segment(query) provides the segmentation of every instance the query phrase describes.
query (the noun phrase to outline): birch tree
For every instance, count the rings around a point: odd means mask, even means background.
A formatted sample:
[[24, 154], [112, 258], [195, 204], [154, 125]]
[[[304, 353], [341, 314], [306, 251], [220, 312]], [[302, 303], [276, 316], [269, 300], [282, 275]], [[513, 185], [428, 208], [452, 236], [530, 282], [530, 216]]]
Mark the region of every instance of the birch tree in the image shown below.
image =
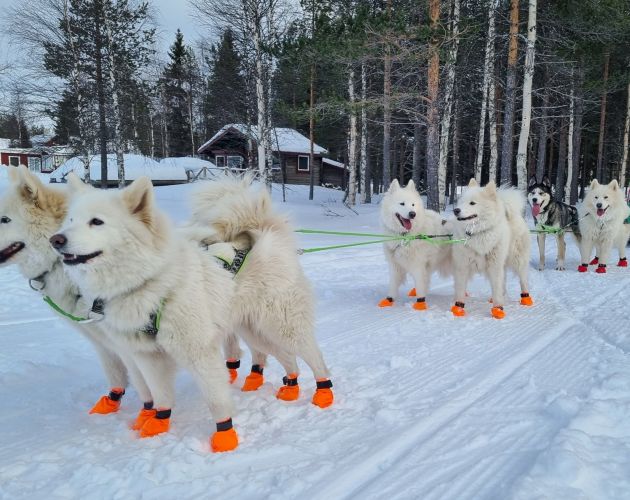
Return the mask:
[[[387, 38], [385, 48], [384, 63], [383, 92], [383, 147], [382, 182], [382, 191], [388, 190], [391, 180], [391, 94], [392, 90], [391, 73], [392, 64], [391, 57], [391, 48], [389, 40]], [[388, 22], [391, 20], [391, 14], [392, 0], [387, 0], [387, 5], [386, 9]], [[391, 34], [387, 32], [387, 37]]]
[[432, 34], [429, 44], [429, 58], [427, 78], [427, 98], [428, 102], [427, 119], [426, 160], [427, 184], [427, 208], [439, 211], [438, 169], [439, 153], [439, 114], [438, 110], [439, 86], [439, 52], [437, 34], [440, 12], [440, 0], [429, 0], [429, 15]]
[[521, 126], [516, 163], [517, 169], [517, 184], [519, 189], [526, 190], [528, 178], [527, 165], [527, 148], [528, 144], [531, 120], [532, 83], [533, 83], [535, 55], [537, 0], [529, 0], [528, 19], [528, 28], [526, 55], [524, 72], [523, 95], [523, 100]]
[[602, 81], [603, 85], [602, 91], [600, 111], [600, 118], [598, 144], [597, 155], [596, 178], [605, 182], [603, 168], [603, 158], [605, 134], [607, 103], [607, 93], [608, 95], [607, 87], [609, 74], [610, 52], [606, 49], [604, 52], [604, 65]]
[[567, 162], [567, 169], [566, 184], [564, 194], [564, 199], [570, 204], [571, 193], [571, 189], [573, 182], [573, 176], [577, 176], [577, 171], [574, 175], [574, 166], [576, 166], [574, 159], [575, 154], [574, 153], [575, 143], [574, 139], [575, 135], [575, 96], [574, 85], [572, 81], [571, 86], [569, 106], [569, 118], [568, 139]]
[[627, 93], [626, 114], [624, 127], [622, 157], [621, 161], [620, 174], [620, 185], [625, 188], [626, 178], [626, 172], [628, 160], [629, 145], [630, 127], [630, 80], [627, 87]]
[[360, 163], [361, 195], [361, 203], [371, 203], [371, 180], [368, 168], [368, 134], [367, 111], [367, 73], [365, 60], [361, 65], [361, 136]]
[[444, 94], [444, 110], [442, 115], [441, 124], [438, 171], [438, 182], [439, 204], [441, 211], [445, 206], [446, 178], [449, 147], [449, 138], [450, 126], [453, 102], [453, 95], [456, 73], [456, 65], [459, 42], [459, 32], [460, 0], [453, 0], [452, 11], [449, 23], [450, 27], [451, 45], [449, 49], [445, 66], [446, 78]]
[[355, 84], [355, 71], [351, 67], [348, 74], [348, 92], [350, 108], [349, 113], [349, 135], [348, 158], [349, 177], [348, 186], [348, 204], [353, 207], [356, 203], [357, 184], [356, 180], [357, 136], [357, 116], [356, 107]]

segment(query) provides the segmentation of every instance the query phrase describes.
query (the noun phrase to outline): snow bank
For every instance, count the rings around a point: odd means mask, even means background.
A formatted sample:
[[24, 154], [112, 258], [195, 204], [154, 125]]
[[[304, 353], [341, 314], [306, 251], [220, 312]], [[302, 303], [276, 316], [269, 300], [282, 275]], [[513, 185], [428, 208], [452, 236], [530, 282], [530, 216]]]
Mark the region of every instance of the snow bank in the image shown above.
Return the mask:
[[[148, 157], [132, 154], [124, 154], [125, 166], [125, 177], [130, 181], [142, 176], [147, 176], [156, 181], [187, 181], [187, 176], [185, 170], [182, 165], [158, 162]], [[79, 157], [74, 157], [69, 160], [51, 174], [51, 180], [54, 182], [62, 182], [70, 171], [74, 171], [80, 178], [84, 178], [84, 166], [82, 161]], [[90, 159], [90, 176], [92, 180], [97, 181], [101, 179], [101, 165], [100, 156], [92, 156]], [[115, 154], [108, 154], [108, 180], [114, 180], [118, 178], [118, 171]]]

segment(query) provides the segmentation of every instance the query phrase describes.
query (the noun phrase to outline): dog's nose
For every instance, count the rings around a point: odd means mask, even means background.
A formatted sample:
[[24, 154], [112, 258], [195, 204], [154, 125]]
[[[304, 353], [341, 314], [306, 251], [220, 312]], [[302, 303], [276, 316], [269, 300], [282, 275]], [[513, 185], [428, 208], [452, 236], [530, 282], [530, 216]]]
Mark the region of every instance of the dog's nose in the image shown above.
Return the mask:
[[416, 212], [414, 211], [410, 211], [409, 213], [409, 217], [410, 219], [414, 219], [416, 216]]
[[598, 209], [602, 208], [602, 203], [600, 202], [596, 204], [596, 206]]
[[461, 209], [459, 208], [455, 208], [454, 210], [454, 214], [457, 216], [459, 216], [460, 212], [461, 214]]
[[62, 248], [67, 242], [67, 238], [62, 234], [55, 234], [49, 240], [53, 247], [58, 250]]
[[537, 204], [538, 201], [537, 198], [532, 198], [532, 202], [535, 204]]

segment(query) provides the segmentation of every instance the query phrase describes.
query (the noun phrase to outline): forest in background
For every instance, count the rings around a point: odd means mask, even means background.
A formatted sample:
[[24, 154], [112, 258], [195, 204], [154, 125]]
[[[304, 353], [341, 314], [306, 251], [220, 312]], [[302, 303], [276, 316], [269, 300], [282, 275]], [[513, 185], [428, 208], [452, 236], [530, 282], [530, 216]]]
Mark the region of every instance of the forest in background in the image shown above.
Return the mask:
[[0, 68], [4, 102], [0, 134], [25, 145], [43, 112], [54, 122], [59, 143], [69, 142], [87, 163], [90, 155], [117, 153], [120, 182], [124, 182], [124, 152], [137, 152], [151, 157], [194, 156], [198, 147], [226, 123], [246, 123], [257, 129], [257, 168], [262, 180], [268, 180], [274, 160], [271, 149], [273, 127], [293, 127], [329, 150], [331, 157], [348, 165], [347, 203], [370, 202], [372, 194], [386, 189], [393, 178], [415, 180], [431, 209], [443, 208], [458, 186], [472, 178], [525, 188], [529, 176], [550, 177], [557, 198], [574, 204], [591, 179], [626, 181], [630, 120], [630, 4], [625, 0], [508, 0], [339, 1], [331, 0], [190, 0], [204, 39], [189, 39], [187, 33], [177, 32], [167, 55], [156, 50], [156, 29], [151, 2], [128, 0], [24, 0], [6, 16], [6, 23], [23, 27], [14, 33], [27, 67], [20, 79], [11, 78], [8, 68]]

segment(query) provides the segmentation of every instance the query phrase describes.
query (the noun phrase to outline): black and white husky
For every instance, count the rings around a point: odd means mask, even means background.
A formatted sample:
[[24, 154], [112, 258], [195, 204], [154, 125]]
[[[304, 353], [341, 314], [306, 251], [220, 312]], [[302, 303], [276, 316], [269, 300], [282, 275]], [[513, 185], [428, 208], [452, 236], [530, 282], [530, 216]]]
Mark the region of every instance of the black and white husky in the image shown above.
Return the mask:
[[[581, 239], [581, 235], [578, 223], [579, 219], [577, 209], [563, 202], [555, 201], [552, 197], [552, 190], [550, 180], [545, 176], [540, 184], [533, 175], [529, 180], [527, 197], [537, 229], [542, 229], [542, 226], [571, 231], [579, 244]], [[556, 270], [565, 270], [565, 256], [566, 244], [564, 240], [564, 231], [558, 231], [556, 235], [558, 252]], [[545, 267], [545, 244], [546, 232], [540, 232], [537, 236], [539, 251], [539, 264], [538, 269], [542, 271]]]

